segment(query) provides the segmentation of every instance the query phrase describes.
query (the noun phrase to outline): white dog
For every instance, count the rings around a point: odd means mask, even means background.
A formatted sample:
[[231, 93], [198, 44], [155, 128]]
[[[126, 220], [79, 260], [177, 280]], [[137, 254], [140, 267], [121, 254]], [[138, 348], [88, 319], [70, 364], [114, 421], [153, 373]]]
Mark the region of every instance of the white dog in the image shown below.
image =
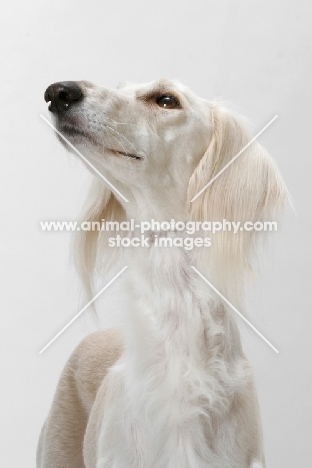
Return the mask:
[[[69, 360], [62, 374], [51, 410], [41, 434], [37, 457], [37, 468], [260, 468], [265, 466], [257, 398], [249, 365], [244, 355], [236, 321], [231, 310], [213, 292], [190, 266], [195, 266], [233, 305], [241, 306], [243, 281], [251, 266], [257, 232], [244, 230], [236, 233], [220, 232], [213, 237], [211, 247], [196, 247], [191, 251], [178, 247], [156, 247], [155, 238], [177, 239], [181, 232], [149, 232], [149, 247], [126, 249], [108, 248], [108, 232], [79, 232], [76, 247], [78, 268], [89, 288], [97, 261], [107, 269], [118, 259], [127, 264], [128, 324], [125, 331], [113, 329], [90, 335], [78, 347]], [[286, 197], [287, 192], [273, 160], [258, 143], [253, 143], [205, 190], [193, 200], [199, 192], [250, 140], [241, 119], [215, 103], [201, 99], [177, 82], [162, 80], [139, 86], [128, 85], [113, 91], [98, 87], [86, 81], [55, 83], [46, 90], [45, 98], [49, 103], [58, 129], [113, 186], [109, 186], [96, 174], [84, 220], [96, 221], [107, 220], [121, 221], [133, 218], [137, 223], [153, 219], [161, 221], [194, 221], [221, 220], [252, 222], [271, 219]]]

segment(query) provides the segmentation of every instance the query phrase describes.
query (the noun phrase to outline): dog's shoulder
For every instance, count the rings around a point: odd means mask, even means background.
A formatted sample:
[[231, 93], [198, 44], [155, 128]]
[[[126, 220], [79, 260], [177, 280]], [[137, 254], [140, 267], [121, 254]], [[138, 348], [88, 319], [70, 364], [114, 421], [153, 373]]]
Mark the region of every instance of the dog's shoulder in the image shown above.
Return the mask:
[[74, 379], [80, 395], [86, 408], [90, 410], [100, 386], [110, 367], [118, 360], [122, 353], [124, 340], [122, 330], [117, 328], [113, 328], [95, 332], [89, 335], [82, 340], [71, 355], [66, 367]]

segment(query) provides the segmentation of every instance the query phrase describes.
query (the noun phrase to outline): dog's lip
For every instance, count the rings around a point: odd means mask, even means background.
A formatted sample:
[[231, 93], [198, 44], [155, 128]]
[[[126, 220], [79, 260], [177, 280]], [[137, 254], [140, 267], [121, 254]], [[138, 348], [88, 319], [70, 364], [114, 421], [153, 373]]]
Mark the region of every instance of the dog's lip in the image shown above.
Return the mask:
[[142, 157], [137, 155], [138, 154], [128, 153], [123, 151], [115, 150], [111, 149], [111, 151], [120, 155], [121, 155], [131, 158], [131, 159], [142, 160]]
[[67, 122], [69, 123], [63, 123], [63, 124], [59, 126], [61, 132], [63, 132], [68, 135], [71, 136], [82, 136], [89, 139], [91, 138], [90, 134], [86, 131], [71, 123]]
[[[65, 133], [67, 136], [71, 136], [73, 137], [77, 136], [81, 136], [89, 140], [91, 140], [91, 135], [86, 131], [80, 128], [76, 125], [71, 122], [67, 122], [62, 124], [59, 126], [60, 131]], [[139, 160], [144, 159], [140, 156], [136, 154], [115, 149], [109, 148], [107, 149], [117, 155], [121, 155], [132, 159]]]

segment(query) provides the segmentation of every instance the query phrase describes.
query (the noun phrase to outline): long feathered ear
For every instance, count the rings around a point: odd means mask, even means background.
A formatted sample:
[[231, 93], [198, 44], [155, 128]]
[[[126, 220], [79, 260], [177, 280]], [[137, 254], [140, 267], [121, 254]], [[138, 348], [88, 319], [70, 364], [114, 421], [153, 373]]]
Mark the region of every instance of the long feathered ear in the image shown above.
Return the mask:
[[[217, 106], [212, 111], [212, 120], [213, 132], [210, 145], [192, 175], [189, 184], [188, 190], [189, 216], [192, 221], [216, 221], [223, 222], [224, 219], [231, 222], [240, 222], [241, 226], [247, 221], [253, 222], [273, 220], [280, 210], [287, 195], [287, 190], [274, 161], [259, 143], [254, 142], [209, 185], [192, 203], [191, 201], [205, 185], [217, 175], [239, 152], [251, 140], [243, 120], [224, 109]], [[241, 299], [243, 282], [246, 273], [252, 271], [251, 262], [259, 234], [256, 230], [250, 231], [240, 230], [236, 233], [220, 231], [211, 237], [212, 241], [210, 251], [206, 257], [210, 267], [210, 272], [217, 288], [232, 301], [239, 304]]]
[[96, 229], [86, 230], [81, 229], [75, 232], [74, 241], [74, 260], [78, 273], [82, 280], [88, 296], [92, 298], [92, 289], [97, 269], [104, 274], [109, 270], [113, 263], [118, 262], [118, 257], [122, 250], [108, 247], [108, 238], [112, 235], [111, 231], [101, 230], [102, 220], [106, 222], [112, 221], [116, 221], [120, 223], [126, 219], [125, 213], [122, 206], [111, 191], [96, 177], [92, 182], [85, 207], [84, 213], [79, 224], [84, 223], [86, 228], [93, 227]]

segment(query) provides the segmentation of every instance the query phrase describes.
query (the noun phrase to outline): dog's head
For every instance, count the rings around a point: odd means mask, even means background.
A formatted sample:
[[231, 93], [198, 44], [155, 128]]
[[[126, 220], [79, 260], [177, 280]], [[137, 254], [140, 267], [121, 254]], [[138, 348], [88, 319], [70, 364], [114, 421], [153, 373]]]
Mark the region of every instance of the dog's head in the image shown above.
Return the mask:
[[[196, 96], [183, 86], [175, 82], [161, 80], [150, 84], [137, 86], [126, 85], [116, 90], [109, 90], [84, 81], [57, 83], [52, 85], [46, 90], [45, 99], [50, 102], [49, 108], [55, 118], [58, 130], [87, 157], [90, 162], [130, 201], [126, 208], [134, 218], [154, 217], [165, 218], [176, 216], [184, 218], [188, 182], [195, 167], [211, 141], [211, 110], [207, 102]], [[113, 194], [124, 206], [124, 201], [114, 189]]]
[[[94, 221], [104, 219], [123, 220], [127, 217], [138, 221], [154, 219], [161, 221], [170, 220], [218, 221], [225, 219], [229, 221], [253, 222], [270, 219], [285, 197], [286, 190], [273, 160], [257, 142], [251, 143], [233, 163], [227, 165], [249, 142], [250, 138], [242, 119], [215, 103], [204, 100], [176, 81], [161, 80], [143, 85], [126, 85], [115, 90], [99, 87], [85, 81], [55, 83], [47, 88], [45, 98], [54, 117], [58, 129], [113, 186], [108, 185], [97, 176], [93, 185], [91, 199], [85, 218]], [[230, 282], [233, 290], [237, 290], [236, 277], [238, 282], [242, 280], [243, 272], [248, 269], [250, 252], [255, 236], [253, 232], [220, 233], [214, 241], [209, 256], [213, 261], [215, 274], [220, 289], [226, 291]], [[94, 262], [99, 238], [97, 232], [81, 232], [79, 238], [82, 245], [82, 270], [90, 269]], [[199, 192], [217, 175], [216, 179], [198, 196]], [[102, 243], [107, 240], [102, 232]], [[225, 171], [218, 175], [227, 164]]]

